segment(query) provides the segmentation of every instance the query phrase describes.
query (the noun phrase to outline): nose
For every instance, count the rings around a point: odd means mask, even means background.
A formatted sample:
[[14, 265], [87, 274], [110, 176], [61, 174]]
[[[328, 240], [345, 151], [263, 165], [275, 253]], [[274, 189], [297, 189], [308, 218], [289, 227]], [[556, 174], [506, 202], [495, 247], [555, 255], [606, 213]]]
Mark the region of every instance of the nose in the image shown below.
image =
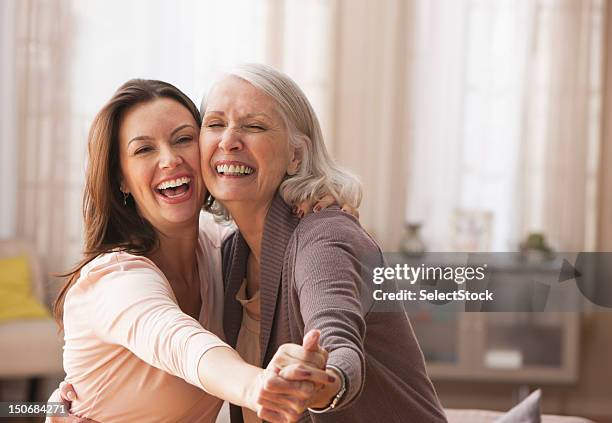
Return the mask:
[[174, 168], [183, 163], [183, 159], [173, 148], [169, 147], [161, 148], [159, 164], [160, 168], [165, 169], [170, 169]]
[[221, 140], [219, 141], [218, 148], [225, 152], [236, 152], [242, 150], [242, 141], [241, 141], [239, 132], [233, 128], [227, 127], [221, 136]]

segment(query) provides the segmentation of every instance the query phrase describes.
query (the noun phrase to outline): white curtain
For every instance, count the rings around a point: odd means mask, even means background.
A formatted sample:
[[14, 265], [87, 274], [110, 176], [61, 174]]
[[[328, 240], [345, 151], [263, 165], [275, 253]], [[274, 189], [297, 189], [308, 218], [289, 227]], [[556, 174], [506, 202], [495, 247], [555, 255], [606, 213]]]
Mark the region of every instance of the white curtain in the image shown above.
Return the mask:
[[17, 12], [17, 0], [2, 0], [0, 4], [0, 61], [1, 65], [0, 70], [0, 112], [0, 189], [2, 193], [2, 200], [0, 204], [0, 239], [6, 239], [13, 238], [16, 234], [16, 212], [17, 174], [16, 159], [19, 142], [15, 135], [16, 123], [15, 103], [16, 99], [15, 88], [16, 65], [15, 60], [15, 42], [16, 38], [15, 23]]
[[324, 0], [311, 1], [281, 0], [234, 0], [230, 2], [187, 0], [172, 2], [160, 0], [30, 0], [18, 1], [2, 1], [3, 21], [10, 23], [2, 28], [2, 54], [13, 61], [14, 70], [4, 62], [1, 81], [3, 90], [2, 115], [2, 169], [4, 198], [9, 200], [0, 207], [2, 219], [2, 236], [16, 235], [36, 243], [50, 273], [65, 271], [80, 257], [82, 245], [81, 199], [84, 182], [87, 131], [95, 113], [122, 82], [135, 77], [160, 79], [173, 83], [188, 94], [197, 104], [219, 70], [240, 62], [261, 62], [273, 64], [293, 76], [312, 100], [325, 125], [329, 100], [328, 64], [333, 4]]
[[409, 88], [408, 84], [412, 70], [408, 59], [412, 46], [414, 1], [388, 0], [373, 2], [366, 0], [340, 0], [336, 2], [332, 67], [330, 90], [331, 102], [327, 140], [331, 151], [339, 162], [355, 172], [361, 178], [364, 188], [364, 197], [360, 212], [362, 225], [388, 250], [395, 250], [402, 234], [406, 200], [406, 190], [409, 172], [408, 141], [410, 137], [411, 106], [408, 101]]
[[4, 45], [13, 45], [16, 84], [7, 84], [8, 72], [2, 71], [2, 87], [13, 86], [17, 104], [13, 118], [3, 112], [3, 119], [15, 122], [14, 131], [2, 124], [2, 153], [17, 160], [3, 160], [2, 175], [18, 175], [6, 192], [15, 194], [16, 207], [2, 206], [3, 232], [34, 240], [53, 271], [64, 270], [80, 256], [82, 236], [80, 202], [83, 184], [87, 129], [95, 113], [121, 83], [134, 76], [171, 81], [198, 102], [217, 70], [237, 62], [254, 61], [270, 63], [289, 73], [306, 91], [321, 119], [329, 149], [338, 161], [362, 177], [365, 193], [360, 220], [388, 251], [397, 249], [405, 221], [421, 221], [430, 251], [450, 248], [450, 220], [456, 208], [492, 212], [492, 250], [513, 250], [529, 231], [543, 231], [558, 249], [580, 249], [590, 246], [595, 237], [601, 85], [600, 65], [603, 0], [380, 0], [238, 0], [230, 2], [183, 0], [171, 3], [159, 0], [103, 1], [46, 0], [9, 2], [17, 13], [11, 38], [6, 36], [8, 25], [2, 28], [3, 56], [11, 57]]
[[593, 250], [596, 246], [600, 141], [602, 114], [602, 61], [605, 3], [600, 0], [541, 0], [536, 11], [536, 22], [528, 71], [523, 132], [521, 179], [519, 203], [522, 207], [520, 227], [527, 230], [538, 229], [551, 236], [558, 248], [573, 251]]
[[575, 251], [594, 247], [596, 216], [596, 194], [601, 92], [601, 66], [603, 2], [598, 0], [424, 0], [416, 2], [414, 69], [411, 97], [413, 111], [409, 181], [406, 219], [424, 222], [424, 234], [431, 250], [452, 249], [449, 231], [451, 217], [457, 209], [492, 213], [490, 248], [495, 251], [513, 251], [529, 232], [543, 232], [556, 250]]
[[16, 207], [15, 235], [32, 243], [38, 249], [46, 271], [53, 272], [64, 270], [66, 247], [65, 236], [69, 223], [67, 211], [73, 206], [69, 201], [67, 188], [71, 182], [66, 171], [67, 158], [70, 153], [66, 140], [69, 132], [71, 112], [69, 81], [70, 76], [69, 57], [71, 49], [70, 41], [73, 28], [70, 10], [66, 2], [59, 0], [31, 1], [17, 1], [14, 28], [15, 92], [14, 139], [9, 141], [15, 142], [17, 147], [15, 169], [17, 190]]

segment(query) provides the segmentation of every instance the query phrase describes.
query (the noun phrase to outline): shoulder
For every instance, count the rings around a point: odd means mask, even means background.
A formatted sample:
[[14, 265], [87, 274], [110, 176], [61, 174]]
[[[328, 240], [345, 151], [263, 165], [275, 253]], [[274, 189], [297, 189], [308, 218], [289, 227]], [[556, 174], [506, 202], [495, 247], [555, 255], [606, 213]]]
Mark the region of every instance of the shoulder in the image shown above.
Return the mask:
[[311, 243], [316, 243], [334, 241], [346, 241], [364, 248], [371, 248], [378, 249], [378, 245], [374, 240], [362, 227], [359, 221], [353, 216], [340, 210], [338, 207], [331, 207], [319, 212], [306, 215], [300, 222], [295, 229], [294, 236], [299, 246], [305, 246]]
[[160, 282], [165, 284], [165, 277], [159, 268], [149, 259], [145, 257], [123, 252], [116, 251], [100, 255], [95, 258], [84, 266], [78, 279], [74, 287], [71, 291], [85, 291], [93, 289], [99, 286], [98, 282], [102, 280], [119, 280], [123, 283], [145, 279], [154, 282]]
[[317, 213], [310, 214], [303, 218], [297, 226], [294, 232], [293, 239], [289, 246], [287, 253], [294, 256], [297, 263], [321, 262], [322, 256], [327, 256], [330, 260], [341, 256], [351, 256], [361, 262], [378, 263], [382, 260], [382, 253], [377, 243], [361, 226], [358, 220], [353, 216], [340, 210], [336, 207], [331, 207]]

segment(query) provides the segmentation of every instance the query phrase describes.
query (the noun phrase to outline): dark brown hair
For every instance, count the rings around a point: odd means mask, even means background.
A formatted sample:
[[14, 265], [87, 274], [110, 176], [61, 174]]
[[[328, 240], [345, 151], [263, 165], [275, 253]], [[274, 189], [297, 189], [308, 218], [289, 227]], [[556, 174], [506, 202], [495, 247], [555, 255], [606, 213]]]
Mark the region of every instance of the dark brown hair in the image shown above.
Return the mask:
[[67, 281], [60, 291], [54, 305], [54, 314], [59, 326], [63, 327], [64, 302], [67, 293], [77, 280], [83, 267], [99, 255], [113, 251], [124, 251], [138, 255], [144, 255], [152, 251], [158, 244], [157, 234], [151, 224], [138, 214], [133, 200], [130, 196], [124, 205], [124, 196], [120, 189], [119, 138], [119, 129], [125, 112], [136, 105], [146, 103], [159, 98], [168, 98], [176, 101], [188, 109], [200, 127], [201, 119], [198, 109], [186, 95], [171, 84], [156, 80], [132, 79], [121, 86], [95, 117], [88, 134], [88, 163], [83, 201], [84, 231], [84, 254], [82, 260], [70, 271], [62, 276], [67, 277]]

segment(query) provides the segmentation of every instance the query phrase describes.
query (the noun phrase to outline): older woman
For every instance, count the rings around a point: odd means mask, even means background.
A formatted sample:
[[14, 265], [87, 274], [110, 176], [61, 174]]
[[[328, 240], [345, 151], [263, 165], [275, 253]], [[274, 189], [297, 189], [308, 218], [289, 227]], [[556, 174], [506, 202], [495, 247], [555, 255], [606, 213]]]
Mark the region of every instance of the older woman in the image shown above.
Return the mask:
[[[422, 355], [405, 312], [374, 313], [370, 302], [364, 301], [373, 288], [363, 277], [371, 267], [383, 265], [382, 253], [376, 243], [360, 226], [355, 218], [333, 207], [298, 220], [292, 213], [289, 204], [327, 192], [346, 198], [356, 207], [360, 200], [360, 187], [354, 177], [337, 167], [328, 156], [316, 116], [304, 94], [290, 78], [267, 66], [246, 65], [226, 74], [213, 86], [203, 104], [203, 127], [200, 138], [202, 173], [210, 194], [207, 203], [208, 209], [219, 216], [233, 219], [240, 230], [225, 241], [223, 249], [225, 296], [224, 323], [227, 340], [252, 365], [267, 365], [282, 342], [298, 342], [309, 329], [320, 329], [322, 345], [329, 352], [327, 371], [337, 381], [320, 389], [309, 400], [309, 409], [299, 421], [335, 422], [442, 422], [446, 420], [433, 387], [426, 374]], [[258, 420], [248, 410], [232, 407], [232, 422]]]

